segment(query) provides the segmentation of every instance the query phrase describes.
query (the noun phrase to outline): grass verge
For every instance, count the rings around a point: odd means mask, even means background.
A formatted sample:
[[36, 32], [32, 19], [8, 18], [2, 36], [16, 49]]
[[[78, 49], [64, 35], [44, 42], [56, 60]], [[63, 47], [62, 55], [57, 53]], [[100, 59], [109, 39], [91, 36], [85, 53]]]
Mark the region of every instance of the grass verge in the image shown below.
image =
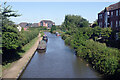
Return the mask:
[[[38, 39], [38, 37], [37, 37], [33, 39], [29, 42], [29, 43], [22, 47], [22, 51], [16, 53], [22, 57], [26, 51], [27, 52], [32, 46], [32, 44], [33, 46]], [[16, 62], [15, 60], [14, 62], [6, 64], [7, 65], [2, 66], [2, 70], [8, 69], [11, 65], [11, 64]]]

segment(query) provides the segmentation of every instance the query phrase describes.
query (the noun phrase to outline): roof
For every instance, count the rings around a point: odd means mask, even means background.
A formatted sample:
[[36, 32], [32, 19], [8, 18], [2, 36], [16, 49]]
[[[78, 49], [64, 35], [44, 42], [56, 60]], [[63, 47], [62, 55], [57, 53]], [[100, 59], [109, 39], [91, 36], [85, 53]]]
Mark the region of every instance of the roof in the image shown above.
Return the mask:
[[19, 24], [21, 27], [26, 27], [28, 23], [27, 22], [23, 22]]
[[38, 27], [38, 23], [34, 23], [33, 22], [32, 27]]
[[120, 2], [113, 4], [108, 7], [112, 8], [110, 9], [113, 10], [120, 8]]
[[52, 23], [56, 24], [50, 20], [43, 20], [39, 22], [42, 22], [49, 23], [47, 22]]
[[99, 13], [103, 13], [106, 9], [108, 11], [115, 10], [120, 8], [120, 2], [113, 4], [107, 7], [104, 7], [106, 8]]

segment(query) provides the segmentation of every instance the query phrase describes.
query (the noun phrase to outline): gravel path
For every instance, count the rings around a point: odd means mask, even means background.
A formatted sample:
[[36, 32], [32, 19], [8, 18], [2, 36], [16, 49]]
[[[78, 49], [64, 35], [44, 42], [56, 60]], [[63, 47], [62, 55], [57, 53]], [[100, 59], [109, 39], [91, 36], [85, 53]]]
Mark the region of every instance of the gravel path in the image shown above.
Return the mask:
[[37, 47], [39, 42], [42, 38], [40, 37], [41, 35], [40, 33], [38, 36], [38, 39], [34, 45], [25, 53], [23, 57], [14, 63], [12, 63], [10, 68], [3, 71], [2, 78], [17, 78], [22, 71], [24, 67], [25, 67], [27, 63], [30, 59], [34, 53]]

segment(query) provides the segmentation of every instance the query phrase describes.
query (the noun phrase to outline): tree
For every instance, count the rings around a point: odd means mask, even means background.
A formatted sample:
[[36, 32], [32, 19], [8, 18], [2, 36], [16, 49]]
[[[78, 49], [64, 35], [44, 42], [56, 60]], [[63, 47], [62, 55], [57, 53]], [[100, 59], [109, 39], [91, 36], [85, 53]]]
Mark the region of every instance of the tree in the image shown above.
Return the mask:
[[103, 41], [107, 42], [109, 37], [110, 37], [110, 36], [112, 32], [111, 28], [109, 27], [105, 28], [102, 28], [101, 35], [101, 36], [103, 39]]
[[98, 26], [98, 20], [95, 20], [91, 27], [93, 28], [97, 26]]
[[50, 32], [52, 33], [55, 29], [56, 31], [56, 26], [54, 24], [51, 28]]
[[65, 18], [64, 23], [63, 21], [62, 28], [66, 31], [67, 30], [71, 30], [69, 29], [74, 30], [76, 28], [86, 27], [90, 26], [89, 25], [88, 21], [80, 16], [76, 15], [66, 15]]
[[12, 8], [9, 4], [7, 7], [6, 2], [2, 5], [4, 6], [0, 8], [2, 9], [0, 9], [1, 10], [2, 18], [2, 44], [3, 54], [9, 51], [10, 50], [14, 50], [20, 47], [21, 39], [20, 41], [21, 36], [20, 38], [20, 33], [19, 33], [17, 28], [15, 27], [14, 22], [9, 20], [9, 16], [10, 17], [14, 16], [13, 17], [21, 16], [17, 14], [16, 11], [12, 10]]
[[7, 4], [6, 6], [7, 2], [4, 2], [3, 4], [3, 8], [1, 5], [0, 8], [2, 20], [2, 27], [4, 24], [8, 24], [12, 22], [7, 18], [10, 17], [17, 17], [22, 15], [17, 14], [17, 11], [12, 10], [12, 6], [8, 5]]

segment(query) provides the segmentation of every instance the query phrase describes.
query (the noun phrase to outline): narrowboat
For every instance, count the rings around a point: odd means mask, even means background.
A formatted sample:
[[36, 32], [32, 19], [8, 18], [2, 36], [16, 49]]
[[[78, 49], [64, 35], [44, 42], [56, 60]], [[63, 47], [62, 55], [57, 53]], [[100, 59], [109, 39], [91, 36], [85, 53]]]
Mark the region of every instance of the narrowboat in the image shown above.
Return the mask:
[[48, 40], [48, 39], [47, 35], [43, 35], [42, 41], [43, 40], [47, 42]]
[[41, 40], [38, 45], [37, 50], [46, 50], [46, 45], [47, 47], [46, 42], [47, 41], [42, 40]]

